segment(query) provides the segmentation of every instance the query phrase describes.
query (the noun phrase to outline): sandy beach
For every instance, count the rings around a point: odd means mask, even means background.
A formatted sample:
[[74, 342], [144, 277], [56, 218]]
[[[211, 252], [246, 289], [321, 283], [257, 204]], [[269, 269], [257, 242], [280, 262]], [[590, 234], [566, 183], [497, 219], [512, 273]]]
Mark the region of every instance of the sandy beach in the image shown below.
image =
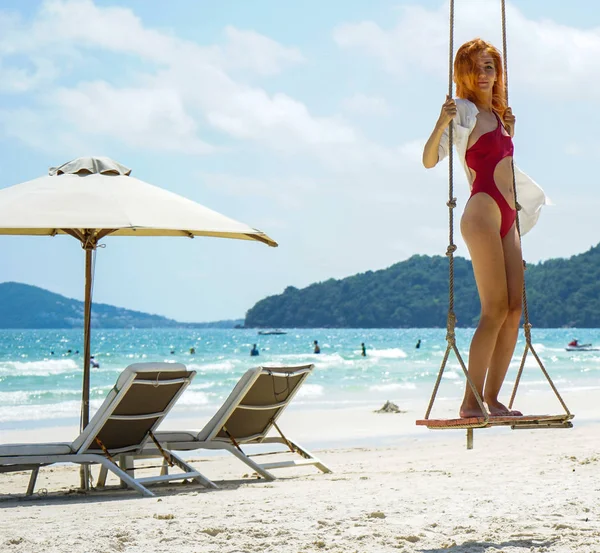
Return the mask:
[[[8, 552], [96, 552], [117, 551], [140, 552], [171, 550], [183, 552], [372, 552], [398, 551], [432, 553], [447, 551], [457, 553], [600, 552], [600, 499], [598, 438], [600, 413], [594, 406], [594, 392], [565, 394], [565, 399], [577, 416], [573, 430], [512, 430], [500, 428], [475, 431], [475, 450], [466, 451], [464, 430], [434, 432], [415, 427], [414, 420], [422, 417], [421, 405], [400, 406], [408, 411], [400, 414], [375, 414], [372, 409], [316, 411], [289, 410], [281, 420], [283, 430], [311, 449], [334, 471], [326, 475], [311, 467], [280, 470], [276, 482], [257, 480], [242, 463], [230, 456], [192, 453], [186, 457], [220, 488], [209, 491], [194, 484], [174, 484], [153, 488], [155, 498], [143, 498], [131, 491], [112, 488], [102, 492], [78, 493], [78, 466], [51, 466], [41, 470], [35, 496], [24, 498], [28, 473], [0, 474], [1, 542]], [[53, 429], [37, 439], [67, 438], [64, 429]], [[165, 420], [165, 427], [179, 427], [183, 420]], [[439, 414], [451, 413], [452, 405], [442, 403]], [[4, 432], [2, 441], [21, 435]]]

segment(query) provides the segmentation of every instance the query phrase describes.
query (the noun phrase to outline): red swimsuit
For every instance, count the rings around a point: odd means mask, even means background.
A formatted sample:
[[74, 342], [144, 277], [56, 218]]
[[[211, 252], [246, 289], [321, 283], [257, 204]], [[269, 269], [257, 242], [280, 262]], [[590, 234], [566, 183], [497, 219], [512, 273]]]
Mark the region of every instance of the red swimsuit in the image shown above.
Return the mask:
[[484, 193], [490, 196], [496, 203], [500, 211], [501, 218], [500, 237], [504, 238], [516, 220], [516, 210], [510, 207], [505, 198], [496, 185], [494, 178], [494, 172], [497, 165], [502, 159], [513, 155], [514, 149], [511, 137], [503, 132], [503, 126], [497, 114], [495, 114], [498, 121], [497, 128], [480, 136], [478, 140], [467, 150], [465, 158], [468, 167], [477, 173], [472, 186], [471, 197], [478, 193]]

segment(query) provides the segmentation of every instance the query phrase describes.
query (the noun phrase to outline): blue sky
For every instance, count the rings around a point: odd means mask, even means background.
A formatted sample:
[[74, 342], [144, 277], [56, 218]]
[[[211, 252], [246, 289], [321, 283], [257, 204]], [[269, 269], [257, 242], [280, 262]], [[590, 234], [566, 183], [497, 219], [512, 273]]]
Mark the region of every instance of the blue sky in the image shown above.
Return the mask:
[[[436, 119], [447, 88], [447, 2], [437, 1], [343, 0], [290, 2], [267, 0], [216, 2], [171, 0], [167, 11], [163, 1], [49, 0], [3, 0], [0, 13], [0, 189], [45, 174], [48, 168], [83, 155], [107, 155], [132, 168], [136, 177], [185, 196], [267, 233], [281, 244], [276, 250], [257, 243], [217, 239], [107, 238], [97, 255], [94, 300], [193, 322], [242, 317], [255, 302], [290, 285], [301, 287], [320, 281], [387, 267], [414, 254], [444, 254], [447, 240], [447, 171], [445, 163], [427, 172], [420, 164], [421, 149]], [[509, 99], [517, 118], [515, 162], [544, 188], [554, 205], [545, 208], [537, 226], [523, 239], [524, 255], [531, 262], [581, 253], [600, 241], [598, 179], [595, 162], [600, 154], [598, 131], [600, 7], [590, 1], [508, 1]], [[80, 300], [83, 295], [83, 253], [75, 239], [62, 237], [0, 237], [0, 282], [11, 280], [37, 285]], [[478, 35], [500, 46], [500, 0], [460, 0], [456, 1], [456, 45]], [[457, 166], [456, 187], [460, 210], [468, 196], [466, 180]], [[458, 255], [469, 256], [458, 235]]]

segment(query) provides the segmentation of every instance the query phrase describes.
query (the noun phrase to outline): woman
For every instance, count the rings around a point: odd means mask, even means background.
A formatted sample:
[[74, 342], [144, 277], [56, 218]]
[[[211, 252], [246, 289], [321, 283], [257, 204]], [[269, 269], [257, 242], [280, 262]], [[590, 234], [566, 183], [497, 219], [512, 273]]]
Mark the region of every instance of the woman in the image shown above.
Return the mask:
[[[457, 52], [454, 65], [457, 100], [447, 97], [435, 127], [424, 148], [423, 163], [426, 168], [432, 168], [449, 153], [448, 126], [452, 121], [454, 141], [471, 187], [471, 195], [465, 207], [461, 222], [461, 232], [470, 254], [481, 305], [481, 316], [470, 346], [468, 371], [474, 385], [486, 404], [491, 416], [521, 416], [521, 412], [509, 410], [498, 398], [516, 344], [521, 315], [523, 276], [522, 254], [515, 221], [516, 215], [514, 200], [512, 163], [515, 117], [506, 103], [501, 55], [495, 47], [479, 38], [462, 45]], [[522, 234], [528, 232], [538, 219], [540, 207], [546, 203], [543, 191], [529, 177], [514, 167], [520, 208], [519, 219]], [[468, 383], [460, 410], [460, 417], [483, 416], [483, 414]]]

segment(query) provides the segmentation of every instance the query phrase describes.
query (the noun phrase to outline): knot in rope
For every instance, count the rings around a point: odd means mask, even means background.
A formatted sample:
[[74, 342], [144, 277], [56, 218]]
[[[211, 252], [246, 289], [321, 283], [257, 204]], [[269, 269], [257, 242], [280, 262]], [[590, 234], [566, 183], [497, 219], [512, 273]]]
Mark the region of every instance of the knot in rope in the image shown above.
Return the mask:
[[446, 338], [447, 342], [451, 345], [455, 345], [455, 333], [456, 317], [454, 312], [452, 311], [448, 312], [447, 324], [447, 331]]
[[452, 199], [448, 201], [446, 205], [451, 209], [452, 209], [456, 208], [457, 204], [457, 200], [456, 198], [452, 198]]
[[451, 244], [447, 247], [446, 256], [451, 257], [453, 254], [457, 249], [457, 247], [455, 244]]
[[532, 324], [530, 323], [525, 323], [523, 326], [524, 330], [525, 338], [526, 336], [526, 341], [529, 342], [531, 341], [531, 332]]

